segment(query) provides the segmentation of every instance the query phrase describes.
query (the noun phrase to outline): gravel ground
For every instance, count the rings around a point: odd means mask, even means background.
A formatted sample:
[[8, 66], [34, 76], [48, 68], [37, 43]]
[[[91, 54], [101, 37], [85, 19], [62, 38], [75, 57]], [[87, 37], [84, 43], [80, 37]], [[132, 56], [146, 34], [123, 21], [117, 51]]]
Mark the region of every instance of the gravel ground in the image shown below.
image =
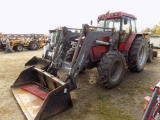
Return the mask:
[[[139, 73], [132, 73], [127, 68], [122, 82], [119, 86], [113, 89], [109, 90], [105, 89], [100, 85], [96, 82], [97, 76], [97, 72], [96, 68], [89, 70], [85, 70], [85, 72], [79, 75], [77, 82], [79, 88], [70, 93], [72, 98], [73, 104], [73, 108], [66, 111], [54, 117], [54, 120], [141, 120], [143, 113], [144, 97], [152, 94], [149, 88], [155, 85], [159, 81], [160, 75], [160, 55], [154, 59], [153, 63], [147, 63], [143, 72]], [[14, 82], [22, 70], [24, 70], [24, 64], [31, 58], [36, 55], [36, 56], [41, 57], [42, 53], [42, 49], [35, 51], [28, 51], [11, 53], [5, 54], [2, 52], [0, 52], [0, 102], [1, 100], [0, 109], [0, 120], [24, 120], [26, 119], [23, 113], [19, 107], [11, 91], [10, 87]], [[156, 49], [156, 51], [160, 51], [160, 50]], [[53, 118], [48, 119], [53, 120]]]

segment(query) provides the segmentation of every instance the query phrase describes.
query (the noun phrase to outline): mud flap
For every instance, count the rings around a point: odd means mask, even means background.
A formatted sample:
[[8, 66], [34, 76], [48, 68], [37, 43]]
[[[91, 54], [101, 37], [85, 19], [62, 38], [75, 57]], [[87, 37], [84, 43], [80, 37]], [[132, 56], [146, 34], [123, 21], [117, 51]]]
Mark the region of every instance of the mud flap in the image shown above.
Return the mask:
[[44, 59], [34, 56], [34, 57], [29, 60], [29, 61], [24, 65], [28, 67], [32, 66], [36, 66], [38, 68], [43, 68], [51, 63], [51, 61]]
[[73, 106], [72, 101], [70, 96], [70, 92], [68, 89], [68, 83], [63, 82], [56, 77], [40, 69], [32, 67], [33, 68], [28, 68], [21, 73], [15, 82], [11, 87], [13, 93], [18, 103], [28, 120], [44, 120], [56, 115], [72, 107]]

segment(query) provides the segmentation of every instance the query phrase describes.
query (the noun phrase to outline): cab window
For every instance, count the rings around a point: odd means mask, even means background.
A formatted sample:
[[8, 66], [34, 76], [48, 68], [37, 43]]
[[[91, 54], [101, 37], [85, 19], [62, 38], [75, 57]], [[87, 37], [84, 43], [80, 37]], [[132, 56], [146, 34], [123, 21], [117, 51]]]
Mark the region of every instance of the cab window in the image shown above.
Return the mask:
[[121, 38], [121, 42], [125, 42], [128, 38], [130, 33], [130, 19], [126, 17], [122, 18], [122, 31]]
[[136, 24], [134, 19], [131, 19], [132, 32], [132, 33], [136, 33]]

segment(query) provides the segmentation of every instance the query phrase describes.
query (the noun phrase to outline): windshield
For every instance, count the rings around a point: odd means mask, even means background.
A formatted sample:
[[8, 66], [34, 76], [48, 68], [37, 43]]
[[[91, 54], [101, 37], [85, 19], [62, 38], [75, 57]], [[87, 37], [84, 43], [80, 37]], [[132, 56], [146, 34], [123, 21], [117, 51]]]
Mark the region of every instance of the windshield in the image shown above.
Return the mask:
[[50, 42], [51, 46], [55, 45], [56, 44], [56, 40], [57, 32], [52, 32], [51, 35], [51, 41]]
[[[109, 19], [105, 21], [107, 22], [106, 23], [105, 27], [108, 28], [115, 28], [116, 31], [119, 31], [120, 29], [120, 19]], [[100, 22], [99, 20], [97, 26], [100, 27], [104, 27], [104, 20], [100, 20]], [[103, 29], [101, 28], [97, 28], [97, 31], [103, 31]]]

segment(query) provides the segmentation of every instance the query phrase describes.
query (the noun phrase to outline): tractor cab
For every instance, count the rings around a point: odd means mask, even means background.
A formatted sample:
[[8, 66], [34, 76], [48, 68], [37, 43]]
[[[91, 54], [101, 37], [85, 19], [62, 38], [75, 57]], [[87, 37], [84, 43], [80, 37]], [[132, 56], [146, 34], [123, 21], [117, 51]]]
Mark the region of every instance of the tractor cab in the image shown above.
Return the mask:
[[[131, 34], [133, 33], [137, 33], [136, 24], [136, 17], [133, 15], [127, 13], [121, 12], [116, 12], [114, 13], [110, 13], [99, 15], [97, 21], [97, 26], [100, 27], [113, 28], [113, 30], [115, 34], [115, 38], [119, 41], [119, 45], [120, 45], [120, 49], [122, 49], [122, 45], [124, 48], [124, 44], [128, 39]], [[97, 28], [97, 31], [107, 31], [110, 29], [107, 29]], [[124, 43], [123, 44], [121, 44], [120, 43]]]

